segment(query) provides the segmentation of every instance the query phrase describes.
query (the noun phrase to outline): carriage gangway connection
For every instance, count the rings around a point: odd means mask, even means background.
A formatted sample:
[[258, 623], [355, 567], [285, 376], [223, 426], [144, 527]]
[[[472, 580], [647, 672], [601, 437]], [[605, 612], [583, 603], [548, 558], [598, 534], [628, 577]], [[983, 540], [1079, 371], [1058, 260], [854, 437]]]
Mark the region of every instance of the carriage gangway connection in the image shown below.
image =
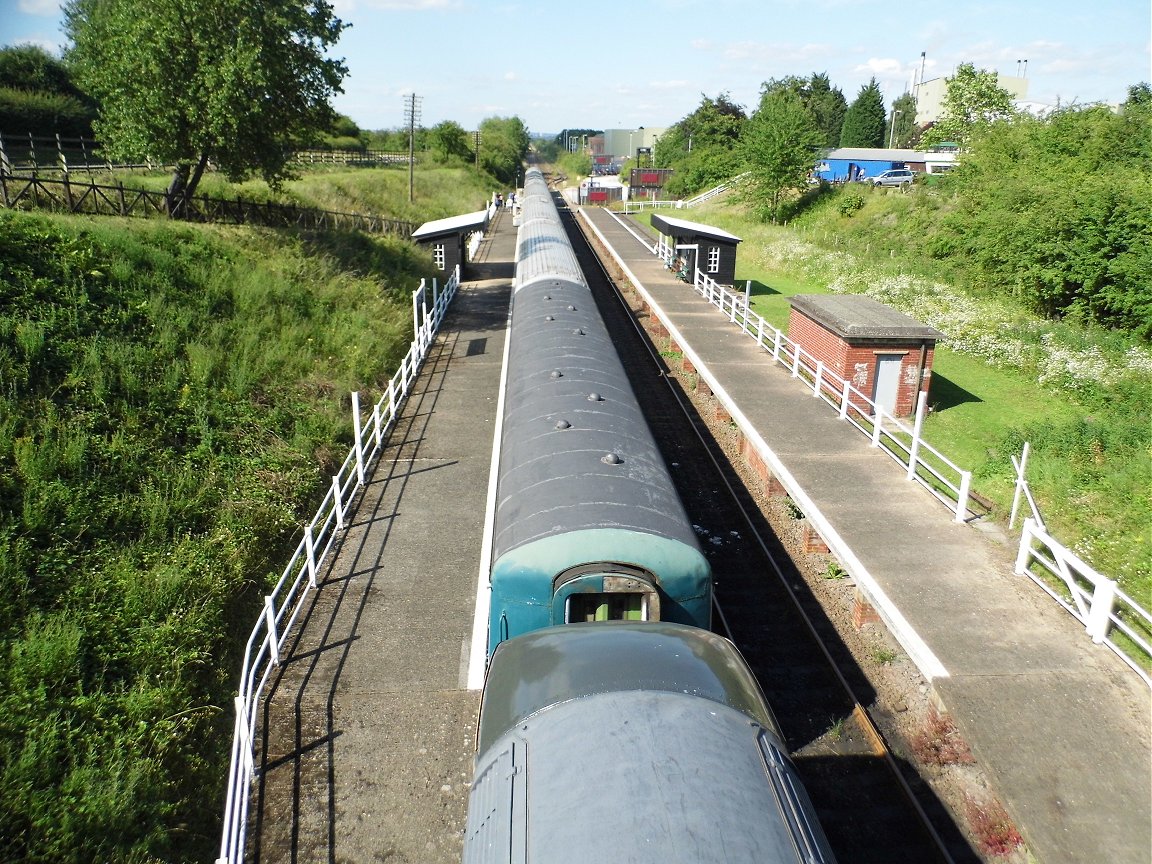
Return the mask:
[[[512, 217], [498, 213], [460, 290], [357, 502], [349, 512], [346, 532], [317, 576], [318, 587], [281, 660], [278, 679], [265, 704], [247, 861], [360, 862], [387, 860], [456, 864], [461, 854], [479, 698], [474, 623], [481, 611], [487, 515], [516, 237]], [[971, 525], [956, 524], [946, 510], [832, 414], [818, 411], [808, 390], [772, 363], [717, 310], [669, 272], [630, 232], [597, 207], [583, 211], [716, 393], [728, 398], [746, 435], [775, 460], [807, 513], [821, 521], [825, 541], [876, 590], [871, 597], [914, 659], [994, 780], [1040, 862], [1147, 862], [1149, 849], [1149, 704], [1143, 684], [1106, 649], [1092, 644], [1062, 610], [1038, 600], [1012, 571], [1011, 553]]]
[[1152, 857], [1152, 716], [1147, 685], [1104, 646], [1093, 644], [1080, 625], [1023, 577], [1012, 574], [1016, 546], [979, 521], [960, 522], [919, 484], [908, 481], [904, 470], [829, 408], [717, 308], [677, 277], [654, 255], [637, 224], [596, 206], [578, 212], [601, 241], [609, 269], [630, 281], [772, 473], [813, 524], [915, 664], [990, 776], [1041, 864], [1087, 864], [1091, 862], [1146, 864]]

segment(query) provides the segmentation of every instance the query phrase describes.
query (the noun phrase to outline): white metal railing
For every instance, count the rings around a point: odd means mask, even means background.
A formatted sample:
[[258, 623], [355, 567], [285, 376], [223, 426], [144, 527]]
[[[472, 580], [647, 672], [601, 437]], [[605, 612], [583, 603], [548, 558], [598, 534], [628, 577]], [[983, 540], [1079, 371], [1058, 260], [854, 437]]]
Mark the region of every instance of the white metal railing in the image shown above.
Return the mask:
[[[1051, 536], [1030, 516], [1025, 521], [1015, 566], [1017, 575], [1026, 575], [1067, 611], [1084, 624], [1087, 632], [1095, 643], [1107, 645], [1152, 687], [1152, 644], [1149, 639], [1152, 628], [1152, 615], [1117, 587], [1116, 581], [1101, 575]], [[1131, 643], [1133, 652], [1141, 655], [1143, 664], [1111, 637], [1115, 630], [1122, 632]], [[1038, 576], [1034, 565], [1039, 565], [1040, 572]], [[1042, 577], [1045, 571], [1049, 578]]]
[[645, 210], [664, 209], [681, 209], [689, 206], [687, 202], [680, 200], [636, 200], [630, 199], [624, 203], [623, 213], [628, 214], [634, 214]]
[[826, 368], [823, 363], [751, 310], [749, 292], [734, 292], [696, 268], [693, 287], [772, 357], [773, 361], [789, 368], [793, 377], [804, 380], [815, 398], [820, 398], [838, 412], [839, 416], [870, 437], [872, 445], [884, 451], [907, 469], [907, 479], [918, 482], [953, 512], [955, 521], [964, 522], [969, 516], [968, 504], [972, 473], [962, 469], [925, 441], [921, 433], [926, 407], [926, 396], [921, 391], [912, 427], [895, 417], [848, 381]]
[[234, 700], [236, 714], [220, 850], [217, 864], [238, 864], [244, 860], [251, 782], [256, 777], [255, 748], [256, 726], [259, 704], [272, 673], [279, 665], [281, 648], [303, 610], [310, 591], [317, 587], [317, 572], [346, 524], [344, 518], [358, 490], [366, 483], [366, 471], [376, 457], [427, 354], [461, 279], [458, 266], [441, 291], [435, 279], [429, 289], [424, 279], [413, 293], [414, 337], [409, 350], [380, 400], [373, 407], [366, 424], [362, 422], [358, 392], [352, 392], [354, 440], [346, 459], [331, 480], [331, 486], [278, 581], [265, 598], [263, 611], [252, 630], [244, 652], [238, 694]]
[[[955, 522], [965, 521], [972, 477], [924, 440], [921, 434], [927, 396], [921, 391], [912, 427], [898, 420], [847, 381], [825, 368], [823, 364], [751, 310], [749, 292], [733, 292], [696, 268], [694, 288], [747, 335], [811, 389], [813, 395], [838, 410], [840, 417], [871, 437], [871, 442], [907, 468], [907, 479], [917, 481], [954, 513]], [[1014, 519], [1021, 494], [1026, 498], [1033, 515], [1025, 520], [1016, 562], [1016, 572], [1029, 577], [1086, 626], [1092, 640], [1107, 645], [1152, 687], [1152, 643], [1152, 615], [1119, 589], [1115, 581], [1103, 576], [1048, 534], [1023, 476], [1030, 448], [1026, 443], [1021, 460], [1012, 459], [1017, 471], [1017, 492], [1013, 507]], [[1037, 564], [1065, 588], [1061, 593], [1032, 571]], [[674, 250], [662, 241], [653, 249], [667, 263], [674, 260]], [[1131, 652], [1109, 637], [1118, 630], [1131, 642]]]

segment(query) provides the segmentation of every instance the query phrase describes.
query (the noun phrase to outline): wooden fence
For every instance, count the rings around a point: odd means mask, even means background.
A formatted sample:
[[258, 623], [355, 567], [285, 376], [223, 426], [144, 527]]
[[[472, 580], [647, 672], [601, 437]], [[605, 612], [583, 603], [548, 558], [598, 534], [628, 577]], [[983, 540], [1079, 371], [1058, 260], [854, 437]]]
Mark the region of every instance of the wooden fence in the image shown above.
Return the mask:
[[240, 199], [218, 199], [196, 196], [174, 201], [164, 192], [127, 188], [120, 182], [116, 186], [74, 181], [66, 173], [62, 179], [45, 179], [35, 175], [17, 176], [0, 172], [0, 203], [8, 209], [43, 209], [60, 212], [128, 216], [163, 216], [191, 221], [329, 230], [353, 230], [410, 237], [418, 226], [414, 223], [368, 215], [247, 201]]
[[[170, 167], [158, 160], [143, 158], [128, 163], [111, 161], [104, 153], [100, 142], [91, 139], [79, 138], [35, 136], [13, 136], [0, 133], [0, 174], [9, 175], [59, 171], [66, 174], [70, 171], [111, 172], [118, 170], [144, 169], [149, 170]], [[407, 165], [409, 161], [408, 153], [381, 150], [325, 149], [302, 149], [290, 152], [291, 161], [303, 165], [374, 166]]]

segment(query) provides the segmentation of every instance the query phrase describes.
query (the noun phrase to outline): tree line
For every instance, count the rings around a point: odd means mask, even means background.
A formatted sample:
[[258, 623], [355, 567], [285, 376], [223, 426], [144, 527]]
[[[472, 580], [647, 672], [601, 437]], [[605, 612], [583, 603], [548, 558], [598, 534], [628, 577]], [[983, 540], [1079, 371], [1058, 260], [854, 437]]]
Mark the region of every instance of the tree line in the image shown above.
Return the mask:
[[925, 128], [914, 127], [915, 99], [906, 93], [887, 111], [875, 79], [863, 87], [850, 105], [823, 73], [764, 82], [758, 104], [749, 115], [725, 93], [703, 97], [699, 106], [659, 137], [654, 164], [675, 169], [665, 193], [682, 198], [743, 174], [743, 201], [764, 221], [785, 221], [834, 191], [812, 181], [812, 169], [820, 157], [833, 147], [934, 146], [947, 142], [959, 149], [958, 167], [933, 187], [939, 213], [923, 230], [923, 252], [928, 257], [962, 262], [972, 288], [1011, 296], [1042, 315], [1104, 325], [1152, 337], [1152, 213], [1147, 177], [1152, 176], [1152, 96], [1146, 83], [1133, 86], [1120, 107], [1072, 105], [1040, 117], [1014, 110], [1011, 95], [996, 84], [995, 74], [962, 64], [948, 81], [942, 118]]

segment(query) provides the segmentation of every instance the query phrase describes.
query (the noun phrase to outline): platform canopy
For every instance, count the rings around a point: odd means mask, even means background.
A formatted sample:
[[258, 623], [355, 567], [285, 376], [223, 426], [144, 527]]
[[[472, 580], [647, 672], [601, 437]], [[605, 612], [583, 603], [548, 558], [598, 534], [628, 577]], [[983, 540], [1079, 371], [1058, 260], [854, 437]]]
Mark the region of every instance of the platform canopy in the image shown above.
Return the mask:
[[659, 231], [666, 236], [680, 237], [689, 236], [718, 240], [733, 244], [741, 242], [743, 239], [716, 227], [680, 219], [654, 214], [650, 223]]
[[411, 239], [417, 242], [423, 242], [440, 237], [456, 234], [464, 234], [484, 228], [487, 223], [487, 210], [475, 211], [477, 212], [426, 222], [412, 234]]

